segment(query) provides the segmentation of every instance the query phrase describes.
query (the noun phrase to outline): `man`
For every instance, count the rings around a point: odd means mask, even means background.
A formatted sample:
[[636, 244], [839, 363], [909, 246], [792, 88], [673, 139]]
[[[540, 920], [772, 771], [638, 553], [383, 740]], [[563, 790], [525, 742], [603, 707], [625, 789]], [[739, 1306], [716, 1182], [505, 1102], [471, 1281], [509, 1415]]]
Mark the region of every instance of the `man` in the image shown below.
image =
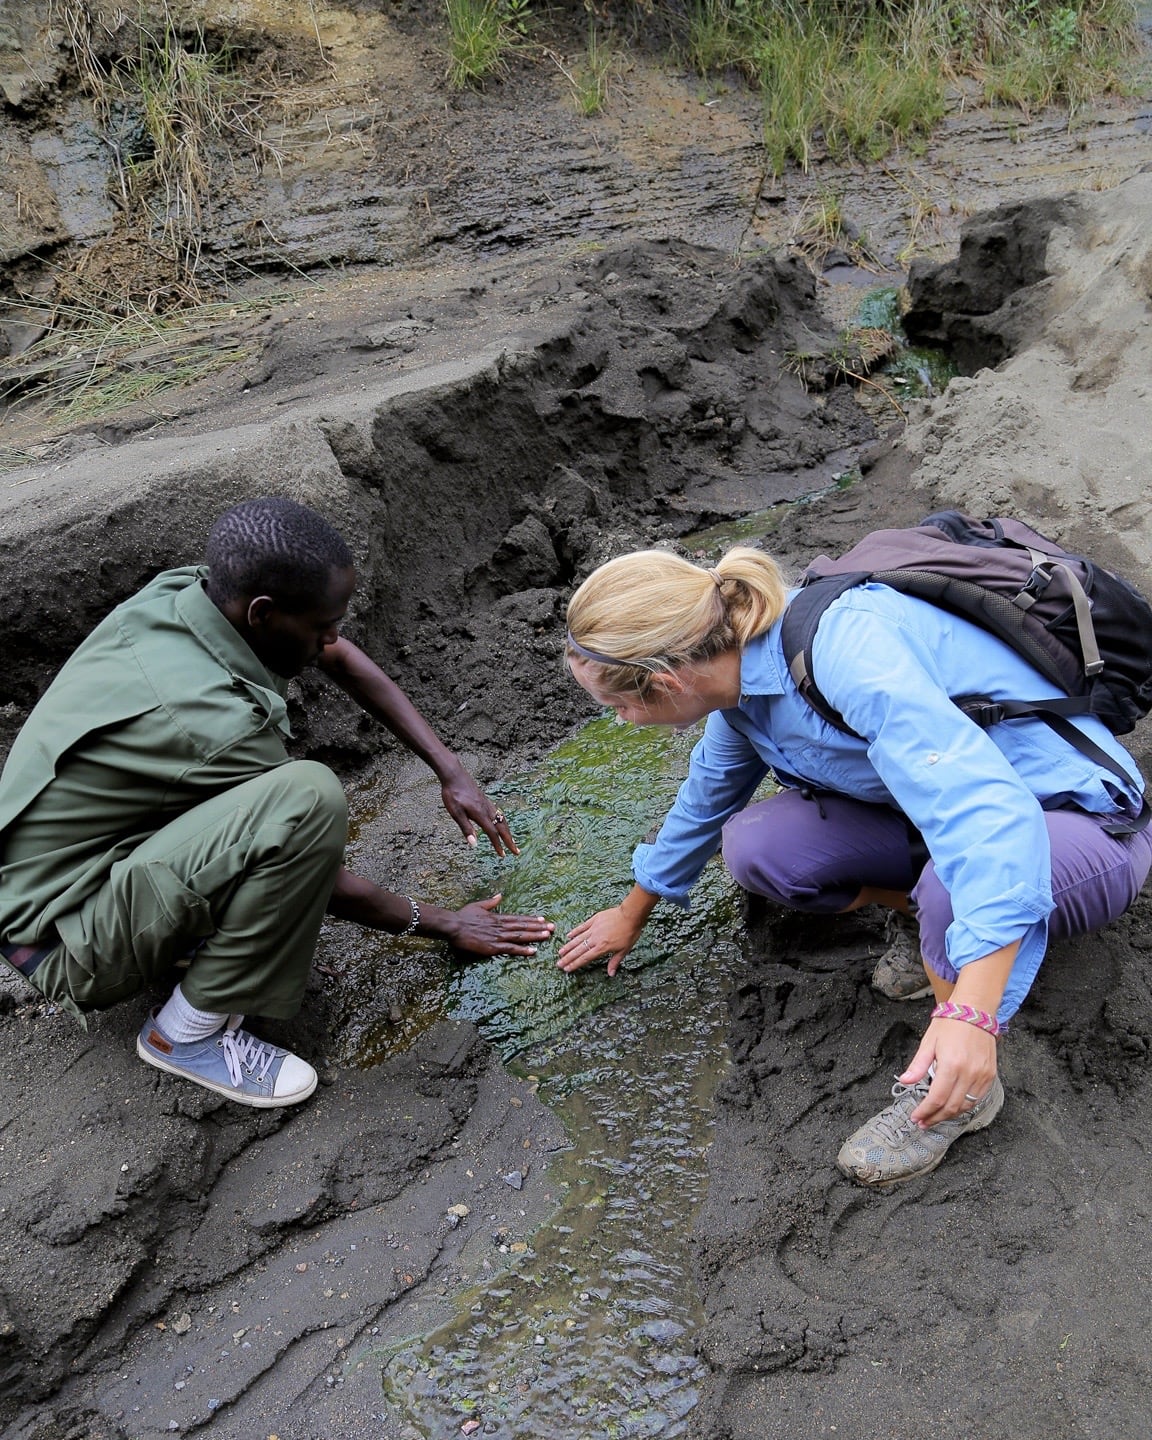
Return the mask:
[[310, 1096], [318, 1078], [308, 1062], [241, 1029], [245, 1012], [286, 1019], [299, 1010], [319, 928], [325, 913], [395, 934], [437, 937], [473, 954], [532, 954], [554, 927], [542, 918], [498, 914], [499, 895], [450, 911], [384, 890], [342, 868], [348, 811], [342, 787], [326, 766], [288, 759], [285, 697], [290, 679], [315, 664], [436, 772], [446, 809], [472, 845], [481, 829], [499, 854], [518, 852], [506, 821], [395, 683], [338, 632], [356, 583], [352, 557], [342, 537], [315, 512], [283, 498], [245, 502], [219, 517], [209, 535], [205, 566], [166, 571], [112, 612], [70, 658], [20, 731], [0, 781], [0, 954], [46, 996], [80, 1019], [164, 980], [178, 963], [188, 966], [168, 1001], [145, 1020], [136, 1048], [144, 1061], [248, 1105], [277, 1108]]

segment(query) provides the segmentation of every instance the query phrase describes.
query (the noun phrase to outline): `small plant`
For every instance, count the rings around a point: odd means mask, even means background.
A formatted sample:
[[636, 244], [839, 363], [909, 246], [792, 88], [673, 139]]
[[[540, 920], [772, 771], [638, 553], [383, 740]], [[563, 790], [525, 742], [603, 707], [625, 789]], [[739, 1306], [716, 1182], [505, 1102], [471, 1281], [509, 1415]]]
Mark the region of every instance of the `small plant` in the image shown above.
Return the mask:
[[1062, 55], [1068, 55], [1079, 46], [1080, 26], [1078, 12], [1074, 9], [1066, 6], [1056, 9], [1050, 16], [1048, 22], [1048, 34], [1053, 50]]
[[600, 39], [594, 23], [589, 26], [588, 43], [583, 56], [576, 69], [575, 103], [580, 114], [587, 116], [598, 114], [604, 109], [608, 99], [610, 78], [617, 60], [616, 53], [611, 44]]
[[792, 228], [791, 245], [801, 253], [815, 269], [819, 269], [833, 249], [842, 251], [852, 263], [862, 267], [876, 267], [878, 263], [870, 250], [867, 237], [846, 217], [840, 196], [829, 190], [821, 190], [804, 202]]
[[507, 69], [506, 57], [522, 48], [530, 15], [530, 0], [445, 0], [449, 26], [449, 83], [455, 90], [477, 85], [490, 76], [502, 73]]
[[601, 39], [593, 21], [590, 25], [587, 46], [581, 57], [569, 66], [555, 51], [546, 48], [543, 53], [555, 64], [570, 86], [577, 111], [584, 116], [594, 116], [604, 109], [608, 99], [611, 77], [618, 63], [618, 55], [612, 44]]

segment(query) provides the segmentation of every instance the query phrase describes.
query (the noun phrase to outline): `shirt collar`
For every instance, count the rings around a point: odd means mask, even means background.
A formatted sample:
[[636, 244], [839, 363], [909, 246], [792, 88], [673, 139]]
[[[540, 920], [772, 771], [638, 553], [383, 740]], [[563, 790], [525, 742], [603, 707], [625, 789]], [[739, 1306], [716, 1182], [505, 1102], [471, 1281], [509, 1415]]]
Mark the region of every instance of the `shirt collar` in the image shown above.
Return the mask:
[[283, 698], [289, 682], [272, 674], [258, 658], [236, 629], [209, 598], [202, 582], [207, 576], [207, 567], [197, 567], [190, 571], [190, 581], [176, 596], [175, 607], [184, 622], [210, 654], [234, 677]]
[[767, 631], [751, 640], [742, 650], [740, 669], [741, 699], [755, 695], [779, 695], [785, 693], [786, 687], [784, 676], [785, 670], [780, 635], [779, 618]]

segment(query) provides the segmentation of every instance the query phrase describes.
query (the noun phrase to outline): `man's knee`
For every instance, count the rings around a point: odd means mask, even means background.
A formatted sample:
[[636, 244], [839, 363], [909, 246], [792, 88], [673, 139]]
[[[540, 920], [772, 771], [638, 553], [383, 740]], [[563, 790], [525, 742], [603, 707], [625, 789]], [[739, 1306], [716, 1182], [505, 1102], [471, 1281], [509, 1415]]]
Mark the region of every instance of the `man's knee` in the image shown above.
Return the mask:
[[318, 834], [343, 848], [347, 838], [348, 816], [347, 798], [342, 784], [327, 766], [312, 760], [299, 760], [289, 762], [270, 773], [275, 777], [277, 785], [286, 802], [314, 827]]

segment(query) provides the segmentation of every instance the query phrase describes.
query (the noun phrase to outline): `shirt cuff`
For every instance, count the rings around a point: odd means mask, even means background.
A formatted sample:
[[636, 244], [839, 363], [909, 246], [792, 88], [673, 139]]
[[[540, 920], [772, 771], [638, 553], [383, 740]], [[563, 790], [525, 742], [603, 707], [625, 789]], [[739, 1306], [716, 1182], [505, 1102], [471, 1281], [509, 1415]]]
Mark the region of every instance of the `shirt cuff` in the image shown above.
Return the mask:
[[1046, 950], [1049, 916], [1054, 906], [1050, 894], [1030, 885], [1020, 884], [992, 900], [962, 921], [953, 921], [946, 933], [946, 950], [949, 960], [957, 971], [1007, 945], [1018, 941], [1019, 948], [996, 1016], [1004, 1022], [1019, 1009], [1034, 979]]
[[646, 891], [672, 903], [687, 911], [691, 908], [689, 894], [693, 881], [678, 887], [653, 877], [646, 867], [646, 860], [656, 846], [646, 843], [636, 847], [633, 857], [633, 876], [636, 884]]

